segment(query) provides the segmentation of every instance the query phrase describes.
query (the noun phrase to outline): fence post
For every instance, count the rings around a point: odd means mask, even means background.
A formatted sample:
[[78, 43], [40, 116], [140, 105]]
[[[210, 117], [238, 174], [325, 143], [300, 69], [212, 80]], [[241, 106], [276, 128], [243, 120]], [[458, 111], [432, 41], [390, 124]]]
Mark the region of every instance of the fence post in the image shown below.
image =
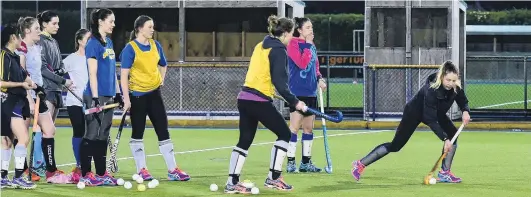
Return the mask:
[[182, 65], [180, 66], [179, 67], [179, 110], [183, 111], [183, 75], [182, 71], [183, 67]]
[[327, 87], [326, 96], [327, 94], [326, 104], [327, 102], [326, 107], [329, 108], [330, 106], [330, 79], [331, 81], [330, 76], [330, 56], [328, 55], [326, 55], [326, 59], [327, 63], [326, 61], [327, 69], [327, 78], [326, 82]]
[[375, 121], [376, 117], [376, 99], [376, 68], [373, 68], [371, 72], [372, 72], [372, 104], [372, 112], [373, 121]]
[[524, 59], [524, 105], [525, 115], [523, 116], [527, 117], [528, 103], [528, 94], [527, 90], [528, 86], [527, 65], [527, 56], [525, 56]]
[[363, 94], [362, 92], [363, 96], [362, 98], [363, 104], [363, 120], [367, 120], [368, 119], [367, 114], [367, 83], [368, 85], [367, 78], [367, 71], [368, 67], [367, 62], [364, 62], [363, 65]]

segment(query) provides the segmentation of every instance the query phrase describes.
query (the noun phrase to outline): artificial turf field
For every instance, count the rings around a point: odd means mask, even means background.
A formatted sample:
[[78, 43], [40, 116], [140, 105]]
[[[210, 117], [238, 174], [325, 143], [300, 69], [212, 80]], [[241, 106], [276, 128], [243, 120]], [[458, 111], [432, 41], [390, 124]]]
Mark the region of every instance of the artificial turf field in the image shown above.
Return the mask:
[[[334, 170], [333, 174], [283, 174], [286, 181], [294, 186], [294, 191], [286, 192], [267, 190], [262, 186], [269, 168], [270, 152], [275, 136], [267, 130], [259, 130], [253, 145], [249, 151], [241, 179], [249, 179], [259, 186], [261, 196], [323, 196], [327, 197], [338, 196], [456, 196], [512, 196], [531, 196], [531, 176], [529, 172], [531, 161], [531, 133], [523, 132], [490, 132], [464, 131], [461, 135], [453, 166], [453, 172], [464, 180], [459, 184], [439, 184], [427, 186], [421, 184], [423, 179], [440, 155], [442, 144], [432, 132], [417, 131], [406, 146], [398, 153], [393, 153], [368, 167], [359, 183], [355, 182], [350, 174], [351, 162], [363, 156], [380, 143], [390, 141], [394, 135], [394, 131], [384, 130], [380, 131], [358, 130], [329, 131], [329, 141]], [[165, 182], [166, 170], [163, 158], [159, 154], [157, 139], [153, 131], [150, 127], [146, 131], [144, 142], [148, 156], [147, 163], [152, 175], [161, 181], [159, 187], [142, 192], [136, 191], [136, 182], [131, 190], [127, 190], [120, 186], [112, 187], [88, 187], [82, 190], [77, 189], [75, 185], [51, 185], [40, 181], [37, 189], [28, 191], [9, 189], [2, 189], [1, 197], [45, 196], [56, 197], [91, 197], [150, 196], [154, 197], [175, 196], [232, 196], [221, 193], [227, 178], [229, 158], [232, 147], [237, 143], [238, 131], [234, 129], [171, 129], [170, 133], [175, 146], [176, 158], [179, 166], [191, 175], [192, 179], [187, 182]], [[73, 166], [74, 159], [71, 148], [71, 128], [58, 128], [56, 140], [56, 161], [64, 171], [70, 171]], [[116, 176], [131, 181], [131, 176], [136, 169], [128, 143], [130, 136], [130, 129], [126, 128], [123, 133], [118, 152], [120, 172]], [[313, 161], [323, 168], [325, 164], [322, 135], [321, 130], [317, 130], [313, 148]], [[212, 182], [218, 184], [220, 190], [213, 192], [209, 191], [209, 186]], [[296, 161], [300, 161], [300, 142]], [[116, 128], [113, 128], [112, 137], [116, 135]]]
[[[465, 89], [469, 102], [469, 106], [474, 109], [524, 109], [524, 84], [512, 84], [490, 83], [469, 83]], [[330, 82], [328, 90], [330, 93], [330, 107], [363, 107], [363, 84], [359, 83], [355, 84], [351, 83], [344, 83]], [[531, 86], [528, 86], [528, 100], [531, 100]]]

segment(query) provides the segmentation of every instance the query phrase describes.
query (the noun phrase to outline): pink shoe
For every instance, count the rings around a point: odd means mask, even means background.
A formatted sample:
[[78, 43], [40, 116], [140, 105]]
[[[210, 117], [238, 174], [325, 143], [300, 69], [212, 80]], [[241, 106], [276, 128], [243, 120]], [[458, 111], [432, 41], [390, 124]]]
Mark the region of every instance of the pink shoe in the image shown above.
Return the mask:
[[152, 176], [146, 168], [142, 168], [138, 174], [142, 177], [144, 181], [149, 181], [153, 180], [153, 177]]
[[71, 181], [73, 184], [77, 184], [80, 180], [82, 177], [81, 171], [79, 167], [75, 167], [72, 171], [69, 176], [71, 177]]
[[59, 170], [54, 171], [56, 172], [46, 172], [46, 179], [48, 183], [57, 184], [69, 184], [73, 183], [71, 181], [72, 178], [68, 175], [66, 175], [63, 171]]

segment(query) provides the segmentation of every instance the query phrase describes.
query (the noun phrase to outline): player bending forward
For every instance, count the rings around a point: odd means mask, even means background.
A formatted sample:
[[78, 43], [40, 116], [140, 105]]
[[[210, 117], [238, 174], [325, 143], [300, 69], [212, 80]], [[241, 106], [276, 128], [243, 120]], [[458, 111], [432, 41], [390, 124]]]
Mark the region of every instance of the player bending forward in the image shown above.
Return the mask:
[[421, 122], [429, 126], [444, 144], [443, 151], [448, 152], [447, 156], [442, 163], [442, 169], [438, 172], [439, 182], [461, 183], [461, 179], [453, 175], [450, 170], [452, 162], [457, 146], [457, 140], [452, 145], [450, 141], [457, 131], [452, 121], [447, 117], [446, 113], [455, 100], [463, 113], [462, 118], [463, 124], [468, 124], [470, 120], [468, 101], [460, 83], [458, 69], [451, 61], [447, 61], [440, 67], [438, 72], [433, 74], [428, 77], [427, 82], [419, 91], [411, 101], [407, 103], [403, 113], [403, 117], [396, 131], [395, 136], [391, 142], [384, 143], [376, 147], [366, 156], [360, 160], [353, 162], [352, 176], [358, 181], [366, 166], [367, 166], [387, 155], [390, 152], [398, 152], [407, 142], [417, 127]]
[[177, 181], [186, 181], [190, 179], [190, 176], [177, 167], [174, 154], [173, 142], [171, 141], [168, 129], [168, 121], [165, 108], [161, 94], [161, 87], [165, 78], [167, 62], [160, 43], [152, 39], [154, 31], [154, 21], [148, 16], [142, 15], [137, 18], [134, 23], [134, 30], [131, 34], [130, 42], [125, 47], [121, 54], [121, 86], [124, 93], [124, 110], [130, 109], [132, 129], [131, 139], [129, 144], [134, 158], [138, 174], [145, 180], [152, 180], [153, 178], [147, 169], [145, 151], [143, 139], [146, 123], [146, 116], [148, 116], [152, 122], [159, 141], [159, 149], [166, 163], [168, 171], [168, 180]]
[[239, 124], [239, 128], [240, 134], [238, 143], [231, 153], [229, 172], [229, 176], [225, 188], [225, 193], [239, 193], [246, 194], [250, 193], [250, 188], [246, 188], [240, 181], [240, 175], [246, 158], [248, 154], [248, 150], [254, 139], [257, 130], [258, 122], [260, 122], [278, 136], [272, 149], [270, 167], [268, 176], [265, 181], [264, 185], [270, 188], [281, 190], [291, 190], [293, 187], [285, 182], [281, 176], [282, 169], [282, 165], [287, 154], [288, 142], [291, 136], [291, 132], [283, 117], [271, 102], [274, 96], [275, 89], [287, 100], [290, 106], [294, 107], [298, 110], [304, 110], [305, 104], [297, 99], [290, 91], [288, 86], [287, 57], [286, 46], [292, 37], [294, 26], [293, 20], [285, 18], [278, 18], [272, 16], [268, 18], [269, 25], [268, 30], [270, 35], [266, 36], [263, 41], [256, 45], [253, 52], [244, 85], [238, 96]]

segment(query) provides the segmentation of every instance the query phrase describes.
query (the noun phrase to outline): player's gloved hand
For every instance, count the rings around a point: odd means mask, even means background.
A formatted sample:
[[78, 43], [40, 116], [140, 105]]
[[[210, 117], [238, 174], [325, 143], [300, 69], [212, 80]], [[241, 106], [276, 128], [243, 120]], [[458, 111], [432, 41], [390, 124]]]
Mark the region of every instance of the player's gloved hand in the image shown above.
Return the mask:
[[97, 97], [93, 97], [92, 99], [92, 103], [91, 108], [98, 107], [100, 107], [100, 103], [98, 98]]
[[38, 86], [37, 84], [37, 86], [34, 90], [36, 94], [40, 94], [47, 95], [45, 94], [45, 90], [42, 86]]
[[56, 75], [63, 76], [66, 74], [66, 71], [62, 68], [58, 69], [55, 69], [54, 72]]
[[123, 108], [124, 104], [123, 98], [122, 97], [120, 93], [117, 93], [114, 98], [114, 103], [119, 103], [119, 107], [122, 108]]
[[36, 94], [42, 102], [43, 101], [44, 101], [46, 97], [46, 94], [44, 88], [41, 86], [36, 86], [38, 87], [34, 90]]

